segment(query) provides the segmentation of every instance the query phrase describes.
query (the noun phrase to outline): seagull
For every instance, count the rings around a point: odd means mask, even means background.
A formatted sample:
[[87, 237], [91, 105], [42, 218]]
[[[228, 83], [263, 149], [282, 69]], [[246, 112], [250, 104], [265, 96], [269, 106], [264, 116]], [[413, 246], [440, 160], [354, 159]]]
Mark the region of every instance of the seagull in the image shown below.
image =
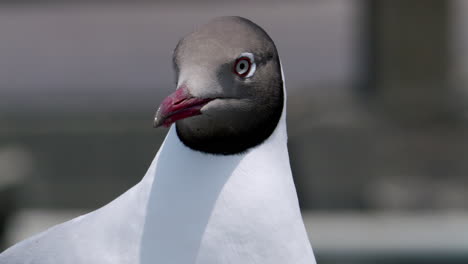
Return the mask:
[[170, 127], [168, 134], [142, 180], [129, 190], [102, 208], [51, 228], [13, 246], [0, 254], [0, 264], [192, 264], [258, 264], [315, 264], [315, 258], [303, 223], [290, 167], [287, 145], [286, 116], [286, 94], [281, 63], [274, 42], [262, 28], [249, 20], [241, 17], [219, 17], [202, 26], [179, 41], [173, 55], [173, 65], [177, 76], [175, 92], [163, 100], [154, 117], [154, 127]]

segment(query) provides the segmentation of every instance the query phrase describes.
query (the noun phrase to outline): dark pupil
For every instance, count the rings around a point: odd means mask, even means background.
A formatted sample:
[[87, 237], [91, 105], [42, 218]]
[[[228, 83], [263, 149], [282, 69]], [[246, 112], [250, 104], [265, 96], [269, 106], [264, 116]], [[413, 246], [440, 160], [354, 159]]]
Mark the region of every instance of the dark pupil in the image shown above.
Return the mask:
[[240, 68], [242, 71], [245, 67], [245, 63], [243, 62], [241, 62], [240, 67]]

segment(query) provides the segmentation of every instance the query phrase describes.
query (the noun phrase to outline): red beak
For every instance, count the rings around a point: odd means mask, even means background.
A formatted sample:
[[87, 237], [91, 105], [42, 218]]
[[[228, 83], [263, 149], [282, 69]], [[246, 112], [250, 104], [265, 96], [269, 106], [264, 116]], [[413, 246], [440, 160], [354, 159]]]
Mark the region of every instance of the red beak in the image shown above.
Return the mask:
[[176, 91], [163, 100], [155, 115], [154, 124], [154, 128], [162, 126], [169, 127], [173, 123], [179, 120], [193, 116], [200, 115], [201, 113], [200, 109], [214, 98], [198, 98], [194, 97], [190, 94], [186, 85], [181, 85]]

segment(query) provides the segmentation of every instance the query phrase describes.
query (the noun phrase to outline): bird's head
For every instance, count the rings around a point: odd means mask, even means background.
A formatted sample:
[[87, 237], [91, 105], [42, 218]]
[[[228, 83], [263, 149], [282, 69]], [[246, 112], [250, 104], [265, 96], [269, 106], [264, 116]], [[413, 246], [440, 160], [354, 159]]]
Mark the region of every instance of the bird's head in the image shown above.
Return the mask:
[[249, 20], [239, 17], [220, 17], [203, 26], [180, 41], [174, 51], [173, 58], [177, 87], [176, 91], [164, 99], [156, 113], [154, 127], [167, 126], [176, 123], [178, 137], [186, 146], [199, 151], [216, 154], [234, 154], [242, 152], [261, 143], [272, 134], [278, 123], [283, 109], [284, 99], [283, 83], [280, 63], [275, 45], [264, 30]]

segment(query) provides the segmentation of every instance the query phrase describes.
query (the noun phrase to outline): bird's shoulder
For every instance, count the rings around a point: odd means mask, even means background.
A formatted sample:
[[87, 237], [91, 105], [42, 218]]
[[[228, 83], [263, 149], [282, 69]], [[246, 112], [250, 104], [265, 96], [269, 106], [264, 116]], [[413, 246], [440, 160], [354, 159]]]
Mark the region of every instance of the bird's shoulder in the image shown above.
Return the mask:
[[[69, 261], [65, 262], [64, 256], [68, 255], [68, 259], [77, 252], [78, 243], [79, 241], [78, 236], [79, 232], [72, 232], [70, 228], [79, 224], [85, 216], [82, 216], [50, 228], [38, 234], [16, 244], [0, 254], [0, 264], [39, 264], [68, 263], [74, 263]], [[69, 254], [62, 254], [67, 251]]]
[[104, 264], [133, 263], [138, 253], [137, 242], [141, 234], [140, 229], [135, 227], [141, 226], [140, 219], [135, 217], [136, 213], [131, 210], [133, 196], [139, 193], [137, 189], [133, 188], [128, 191], [107, 205], [97, 210], [52, 227], [11, 247], [0, 254], [0, 264], [91, 264], [95, 263]]

